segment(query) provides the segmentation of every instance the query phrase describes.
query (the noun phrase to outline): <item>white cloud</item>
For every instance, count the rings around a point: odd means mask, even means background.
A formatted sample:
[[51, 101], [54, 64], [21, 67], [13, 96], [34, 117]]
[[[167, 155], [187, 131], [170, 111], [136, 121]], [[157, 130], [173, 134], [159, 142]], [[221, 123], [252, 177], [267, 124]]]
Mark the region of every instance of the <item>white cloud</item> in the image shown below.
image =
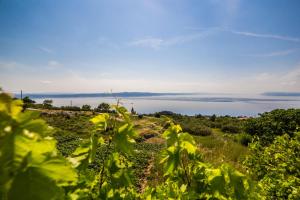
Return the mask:
[[215, 30], [214, 29], [210, 29], [205, 31], [187, 35], [183, 35], [172, 37], [167, 38], [163, 38], [147, 37], [142, 39], [138, 39], [128, 43], [129, 46], [146, 47], [152, 48], [155, 49], [160, 49], [160, 48], [172, 46], [182, 44], [196, 40], [207, 36], [215, 32]]
[[268, 53], [262, 54], [249, 55], [249, 56], [258, 57], [269, 57], [284, 56], [289, 55], [293, 53], [299, 49], [287, 49], [289, 50], [277, 51], [272, 52]]
[[251, 32], [237, 31], [233, 30], [229, 30], [231, 33], [244, 36], [251, 37], [264, 38], [269, 39], [273, 39], [286, 41], [295, 42], [300, 42], [300, 38], [293, 37], [287, 36], [278, 35], [274, 34], [264, 34]]
[[129, 43], [129, 46], [148, 47], [155, 49], [159, 49], [162, 45], [164, 42], [164, 40], [160, 38], [155, 38], [149, 37], [147, 38], [141, 39], [133, 41]]
[[300, 38], [298, 37], [293, 37], [285, 35], [280, 35], [271, 33], [269, 34], [261, 33], [257, 33], [249, 31], [240, 31], [232, 29], [221, 27], [199, 27], [195, 27], [187, 26], [189, 27], [185, 27], [185, 29], [197, 31], [203, 31], [212, 33], [213, 32], [228, 32], [237, 35], [239, 35], [247, 37], [251, 37], [269, 39], [280, 40], [284, 41], [293, 42], [297, 43], [300, 42]]
[[51, 59], [48, 63], [49, 66], [57, 66], [61, 65], [58, 61], [52, 60]]
[[59, 68], [63, 66], [64, 65], [59, 62], [55, 60], [50, 60], [50, 62], [49, 60], [46, 68], [52, 70], [50, 69], [55, 69]]
[[46, 47], [41, 47], [43, 46], [37, 48], [44, 52], [49, 53], [54, 53], [54, 51], [53, 50]]

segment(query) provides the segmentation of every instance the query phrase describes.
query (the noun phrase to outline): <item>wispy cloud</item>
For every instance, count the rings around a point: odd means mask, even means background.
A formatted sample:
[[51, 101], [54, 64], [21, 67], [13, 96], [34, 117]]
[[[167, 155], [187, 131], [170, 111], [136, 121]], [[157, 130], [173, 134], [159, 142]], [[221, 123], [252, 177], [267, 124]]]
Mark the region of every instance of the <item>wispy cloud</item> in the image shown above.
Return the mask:
[[165, 47], [177, 45], [182, 44], [196, 40], [207, 36], [213, 32], [212, 30], [206, 31], [208, 30], [205, 31], [187, 35], [183, 35], [172, 37], [167, 38], [149, 37], [138, 39], [128, 43], [129, 46], [146, 47], [152, 48], [155, 49], [159, 49], [163, 47]]
[[39, 48], [38, 46], [38, 49], [44, 52], [49, 53], [54, 53], [54, 51], [53, 50], [46, 47], [44, 47], [40, 46]]
[[129, 46], [147, 47], [149, 47], [155, 49], [159, 49], [162, 45], [164, 42], [164, 40], [160, 38], [146, 37], [148, 38], [146, 38], [135, 40], [129, 43]]
[[262, 54], [249, 55], [247, 56], [260, 57], [271, 57], [284, 56], [289, 55], [293, 53], [299, 49], [287, 49], [289, 50], [277, 51], [276, 51], [268, 53]]
[[188, 26], [184, 29], [195, 31], [214, 32], [228, 32], [237, 35], [239, 35], [247, 37], [251, 37], [268, 39], [272, 39], [285, 41], [294, 42], [300, 42], [300, 38], [298, 37], [293, 37], [285, 35], [282, 35], [270, 33], [264, 34], [266, 33], [259, 33], [248, 31], [241, 31], [228, 28], [220, 27], [196, 27]]
[[55, 69], [63, 66], [64, 65], [59, 62], [55, 60], [51, 60], [49, 61], [48, 62], [47, 68], [50, 69]]
[[251, 32], [239, 31], [231, 30], [227, 30], [234, 34], [250, 37], [264, 38], [269, 39], [274, 39], [286, 41], [295, 42], [300, 42], [300, 38], [293, 37], [280, 35], [272, 34], [263, 34]]

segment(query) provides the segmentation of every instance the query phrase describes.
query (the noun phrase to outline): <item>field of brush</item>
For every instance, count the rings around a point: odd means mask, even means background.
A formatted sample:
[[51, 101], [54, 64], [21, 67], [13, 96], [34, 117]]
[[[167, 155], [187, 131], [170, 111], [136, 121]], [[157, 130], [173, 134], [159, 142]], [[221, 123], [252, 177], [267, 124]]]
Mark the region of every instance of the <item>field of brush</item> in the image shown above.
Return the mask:
[[[228, 117], [221, 117], [185, 116], [173, 114], [166, 116], [182, 126], [184, 130], [192, 134], [203, 157], [203, 160], [214, 166], [218, 166], [225, 163], [232, 165], [240, 171], [244, 170], [241, 163], [247, 153], [247, 144], [242, 142], [243, 134], [241, 128], [243, 121], [237, 118]], [[167, 126], [166, 121], [166, 117], [158, 113], [152, 115], [134, 116], [131, 117], [134, 124], [134, 128], [138, 135], [135, 146], [135, 154], [128, 158], [133, 163], [135, 185], [141, 190], [148, 185], [153, 186], [164, 181], [162, 169], [159, 166], [160, 152], [165, 146], [165, 141], [161, 136]], [[93, 125], [89, 120], [96, 114], [92, 112], [48, 110], [43, 110], [40, 117], [45, 120], [54, 130], [54, 136], [57, 140], [57, 147], [63, 156], [67, 157], [79, 146], [81, 142], [89, 137], [89, 132], [93, 130]], [[105, 152], [110, 152], [100, 148], [97, 151], [95, 162], [89, 166], [90, 175], [93, 176], [100, 168], [100, 160], [106, 157]]]

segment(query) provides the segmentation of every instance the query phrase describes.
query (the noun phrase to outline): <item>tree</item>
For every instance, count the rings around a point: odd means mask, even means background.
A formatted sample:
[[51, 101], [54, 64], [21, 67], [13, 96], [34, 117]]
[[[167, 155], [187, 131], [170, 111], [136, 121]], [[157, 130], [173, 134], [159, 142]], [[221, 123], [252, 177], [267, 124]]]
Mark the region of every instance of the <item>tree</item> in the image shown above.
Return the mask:
[[136, 112], [132, 106], [131, 113], [133, 116], [134, 114], [135, 116]]
[[214, 122], [215, 122], [216, 118], [216, 115], [214, 113], [210, 118], [211, 121]]
[[47, 109], [53, 108], [52, 107], [53, 100], [49, 99], [47, 99], [43, 101], [43, 107]]
[[31, 99], [27, 96], [22, 99], [23, 101], [23, 110], [24, 110], [29, 107], [30, 107], [34, 106], [32, 105], [36, 103], [35, 101]]
[[32, 104], [37, 103], [35, 101], [31, 99], [27, 96], [23, 98], [23, 103], [26, 104]]
[[96, 113], [97, 112], [104, 113], [109, 113], [110, 111], [110, 105], [106, 103], [102, 102], [104, 103], [99, 104], [97, 108], [95, 108]]
[[91, 110], [91, 106], [86, 104], [82, 106], [81, 110], [84, 111], [90, 111]]

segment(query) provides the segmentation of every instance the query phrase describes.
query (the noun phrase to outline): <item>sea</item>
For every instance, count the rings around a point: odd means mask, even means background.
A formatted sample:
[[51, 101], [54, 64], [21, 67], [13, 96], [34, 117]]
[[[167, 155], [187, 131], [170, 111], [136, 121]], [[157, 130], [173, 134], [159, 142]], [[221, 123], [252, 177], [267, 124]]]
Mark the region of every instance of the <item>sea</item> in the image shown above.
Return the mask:
[[78, 106], [80, 107], [85, 104], [91, 105], [92, 108], [96, 107], [103, 102], [111, 104], [115, 104], [118, 102], [129, 110], [133, 107], [136, 112], [140, 114], [147, 114], [162, 111], [173, 111], [171, 112], [187, 115], [194, 115], [198, 114], [205, 115], [210, 115], [215, 114], [219, 116], [223, 115], [238, 116], [257, 116], [261, 113], [267, 112], [276, 109], [300, 108], [300, 95], [265, 94], [250, 95], [240, 94], [219, 94], [197, 93], [152, 93], [127, 92], [121, 93], [108, 94], [104, 93], [82, 94], [23, 94], [23, 96], [29, 96], [38, 103], [42, 103], [46, 99], [53, 99], [53, 106]]

